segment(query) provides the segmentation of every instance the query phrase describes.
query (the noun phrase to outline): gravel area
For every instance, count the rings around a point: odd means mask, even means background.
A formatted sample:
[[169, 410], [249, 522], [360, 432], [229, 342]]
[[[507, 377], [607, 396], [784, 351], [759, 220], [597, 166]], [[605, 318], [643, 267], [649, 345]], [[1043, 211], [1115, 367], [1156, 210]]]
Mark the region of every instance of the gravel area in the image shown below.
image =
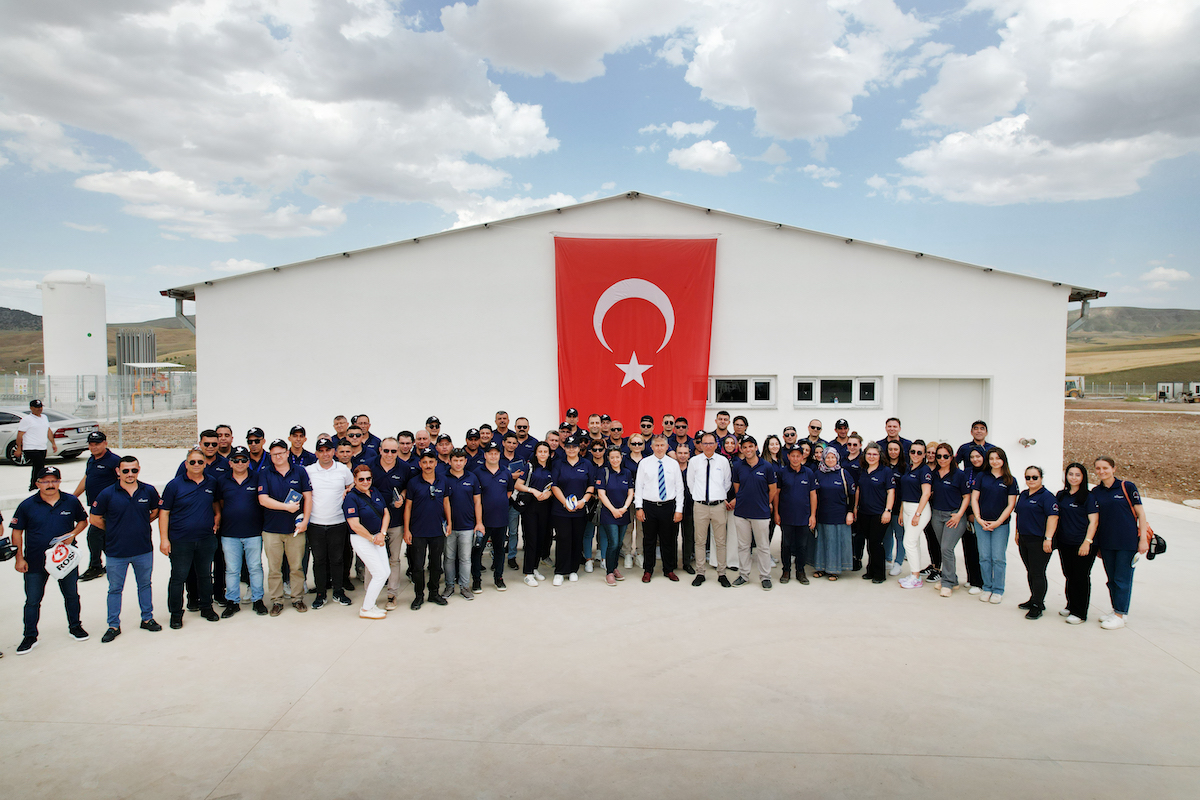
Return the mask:
[[[1085, 401], [1068, 401], [1065, 419], [1064, 465], [1076, 460], [1090, 467], [1097, 456], [1108, 455], [1117, 460], [1117, 476], [1134, 482], [1145, 495], [1175, 502], [1200, 498], [1200, 476], [1190, 460], [1200, 449], [1200, 415], [1179, 412], [1200, 410], [1196, 405], [1133, 403], [1118, 401]], [[1082, 409], [1112, 409], [1112, 416]], [[1156, 413], [1119, 413], [1133, 409]]]
[[[184, 417], [127, 421], [123, 422], [123, 448], [171, 448], [190, 447], [196, 443], [198, 437], [197, 418], [195, 414]], [[117, 423], [101, 423], [101, 428], [106, 434], [112, 446], [116, 449], [118, 440]]]

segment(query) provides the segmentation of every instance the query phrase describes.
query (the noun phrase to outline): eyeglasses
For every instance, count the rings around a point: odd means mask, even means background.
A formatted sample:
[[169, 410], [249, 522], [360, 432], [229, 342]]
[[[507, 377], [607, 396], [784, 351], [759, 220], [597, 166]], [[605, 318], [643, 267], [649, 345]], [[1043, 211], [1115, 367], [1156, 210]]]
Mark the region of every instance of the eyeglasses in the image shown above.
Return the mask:
[[231, 464], [236, 463], [248, 463], [249, 459], [248, 457], [237, 457], [229, 459]]
[[188, 460], [186, 463], [189, 465], [204, 465], [206, 461], [200, 460]]
[[940, 453], [936, 455], [936, 460], [948, 460], [952, 457], [948, 454]]
[[129, 468], [127, 469], [121, 469], [120, 472], [122, 474], [138, 474], [141, 468]]
[[380, 451], [382, 453], [387, 453], [391, 454], [398, 453], [398, 449], [394, 448], [381, 448]]

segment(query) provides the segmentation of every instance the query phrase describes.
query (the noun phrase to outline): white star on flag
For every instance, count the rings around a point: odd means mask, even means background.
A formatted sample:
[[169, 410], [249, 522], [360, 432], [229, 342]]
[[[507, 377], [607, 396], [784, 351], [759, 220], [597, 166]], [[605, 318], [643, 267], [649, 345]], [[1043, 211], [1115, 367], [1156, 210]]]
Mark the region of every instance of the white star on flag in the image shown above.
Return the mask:
[[635, 382], [644, 387], [643, 373], [654, 365], [643, 365], [638, 363], [636, 352], [633, 352], [629, 363], [625, 364], [617, 364], [615, 365], [625, 373], [621, 386], [623, 387], [631, 382]]

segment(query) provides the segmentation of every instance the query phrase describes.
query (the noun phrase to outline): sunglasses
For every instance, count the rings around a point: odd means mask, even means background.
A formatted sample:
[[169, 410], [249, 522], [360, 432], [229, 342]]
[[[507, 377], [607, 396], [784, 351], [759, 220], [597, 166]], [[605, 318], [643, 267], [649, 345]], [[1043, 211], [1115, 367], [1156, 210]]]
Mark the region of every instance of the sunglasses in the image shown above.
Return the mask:
[[924, 450], [914, 449], [910, 449], [910, 454], [915, 455], [922, 456], [926, 453]]
[[808, 426], [810, 430], [820, 431], [823, 428], [820, 426], [815, 426], [812, 425]]
[[381, 448], [379, 452], [393, 454], [400, 452], [395, 448]]
[[528, 430], [529, 426], [523, 426], [519, 425], [515, 427], [518, 430], [525, 431], [523, 430]]
[[685, 429], [689, 426], [685, 423], [676, 423], [674, 427], [678, 429]]
[[121, 474], [137, 474], [140, 472], [140, 468], [132, 468], [124, 469], [119, 470]]
[[1030, 476], [1028, 475], [1023, 478], [1027, 481], [1035, 481], [1040, 479], [1040, 476], [1034, 475]]
[[359, 477], [354, 480], [357, 482], [370, 482], [372, 481], [372, 477], [368, 476], [366, 477]]
[[948, 460], [952, 457], [948, 454], [937, 454], [936, 457], [937, 460]]
[[650, 423], [641, 423], [640, 426], [642, 428], [652, 428], [654, 424]]
[[440, 425], [441, 424], [436, 423], [428, 425], [429, 428], [434, 429], [440, 429]]
[[213, 448], [217, 447], [217, 442], [202, 442], [200, 446], [206, 448], [213, 447]]
[[360, 438], [364, 435], [360, 433], [348, 433], [346, 438]]
[[249, 459], [246, 457], [237, 457], [230, 459], [230, 463], [248, 463]]
[[246, 440], [248, 444], [256, 444], [260, 443], [264, 440], [260, 438], [255, 438], [251, 439]]
[[188, 460], [186, 463], [189, 465], [204, 465], [206, 461], [200, 460]]
[[611, 426], [610, 430], [612, 431], [619, 432], [623, 431], [623, 427], [619, 426]]

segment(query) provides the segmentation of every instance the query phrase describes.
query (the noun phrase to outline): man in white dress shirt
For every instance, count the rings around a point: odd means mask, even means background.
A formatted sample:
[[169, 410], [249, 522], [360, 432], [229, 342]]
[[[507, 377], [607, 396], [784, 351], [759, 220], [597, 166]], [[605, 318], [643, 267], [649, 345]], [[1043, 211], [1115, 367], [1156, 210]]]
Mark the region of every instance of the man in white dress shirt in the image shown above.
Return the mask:
[[668, 441], [662, 434], [652, 437], [653, 456], [639, 462], [636, 478], [634, 503], [638, 520], [643, 523], [643, 583], [650, 583], [656, 559], [655, 546], [661, 550], [663, 574], [671, 581], [679, 581], [674, 572], [677, 535], [678, 526], [683, 517], [684, 489], [681, 471], [677, 460], [667, 457]]
[[712, 526], [713, 546], [716, 553], [718, 581], [722, 587], [731, 587], [727, 574], [727, 498], [732, 482], [730, 463], [726, 457], [716, 455], [717, 439], [714, 433], [705, 433], [700, 440], [701, 452], [689, 459], [688, 484], [693, 501], [695, 561], [696, 576], [691, 585], [700, 586], [706, 579], [705, 572], [708, 565], [705, 555], [709, 526]]
[[317, 462], [306, 467], [312, 487], [312, 510], [307, 531], [313, 559], [316, 596], [311, 606], [315, 611], [326, 605], [326, 585], [331, 584], [333, 600], [345, 606], [352, 604], [342, 588], [344, 551], [350, 533], [341, 504], [347, 491], [354, 483], [349, 469], [334, 458], [334, 444], [329, 438], [320, 438], [316, 445]]

